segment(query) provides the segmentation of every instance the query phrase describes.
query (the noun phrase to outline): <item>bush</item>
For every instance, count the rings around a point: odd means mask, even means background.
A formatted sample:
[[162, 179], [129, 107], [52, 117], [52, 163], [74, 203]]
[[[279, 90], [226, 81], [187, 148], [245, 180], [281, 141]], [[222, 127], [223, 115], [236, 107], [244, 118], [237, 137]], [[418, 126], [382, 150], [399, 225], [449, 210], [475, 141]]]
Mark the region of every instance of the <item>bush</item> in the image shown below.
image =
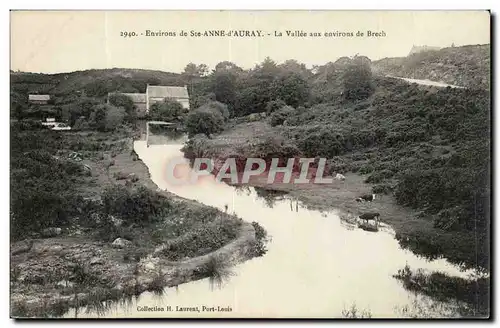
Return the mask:
[[164, 101], [152, 104], [148, 114], [151, 120], [156, 120], [161, 121], [174, 122], [181, 121], [185, 115], [186, 111], [180, 103], [175, 100], [169, 99], [165, 99]]
[[266, 113], [269, 115], [273, 113], [286, 106], [286, 103], [280, 99], [276, 99], [278, 100], [273, 100], [268, 102], [266, 105]]
[[215, 113], [215, 115], [219, 115], [218, 114], [222, 115], [223, 118], [226, 122], [229, 118], [230, 114], [228, 108], [228, 106], [220, 102], [216, 101], [209, 101], [209, 102], [200, 107], [195, 110], [198, 111], [204, 111], [212, 113]]
[[119, 127], [123, 123], [125, 116], [125, 109], [121, 107], [119, 107], [109, 106], [109, 107], [106, 113], [105, 120], [105, 127], [104, 127], [106, 131], [112, 131]]
[[203, 226], [190, 231], [183, 235], [174, 239], [168, 241], [165, 248], [161, 252], [162, 255], [169, 260], [180, 260], [186, 257], [195, 257], [207, 254], [220, 248], [236, 238], [238, 234], [241, 222], [233, 219], [223, 219], [217, 218], [217, 219]]
[[193, 136], [197, 134], [204, 134], [209, 137], [212, 134], [216, 133], [221, 132], [223, 128], [224, 120], [222, 115], [218, 113], [203, 111], [192, 111], [188, 116], [186, 122], [186, 128], [190, 136]]
[[123, 172], [119, 171], [120, 172], [115, 172], [114, 175], [113, 175], [116, 180], [123, 180], [128, 178], [128, 174], [127, 174]]
[[365, 181], [365, 182], [370, 183], [379, 183], [386, 179], [390, 178], [395, 174], [390, 170], [384, 169], [386, 170], [377, 171], [373, 172]]
[[252, 221], [252, 226], [254, 227], [255, 233], [255, 239], [256, 241], [252, 248], [253, 254], [251, 255], [256, 256], [263, 256], [267, 251], [265, 245], [268, 240], [266, 230], [258, 223], [254, 221], [253, 223]]
[[204, 277], [207, 276], [209, 277], [209, 281], [212, 288], [215, 286], [220, 288], [224, 282], [228, 280], [234, 274], [231, 270], [231, 264], [229, 260], [220, 256], [215, 256], [213, 255], [197, 270], [199, 275]]
[[136, 108], [132, 99], [128, 96], [124, 94], [118, 93], [114, 93], [110, 95], [108, 99], [110, 104], [116, 107], [120, 107], [125, 109], [126, 115], [126, 119], [129, 121], [133, 121], [136, 117]]
[[55, 158], [52, 153], [58, 144], [58, 135], [51, 131], [41, 131], [35, 133], [31, 131], [21, 132], [11, 136], [11, 170], [10, 174], [11, 190], [11, 232], [13, 239], [22, 238], [34, 232], [38, 232], [45, 228], [52, 227], [60, 227], [68, 225], [73, 217], [79, 215], [79, 211], [83, 203], [82, 198], [78, 193], [76, 187], [83, 178], [83, 171], [80, 164]]
[[45, 128], [39, 121], [30, 119], [24, 119], [26, 120], [21, 120], [13, 123], [12, 125], [12, 129], [15, 130], [25, 131], [30, 130], [38, 130], [45, 129]]
[[355, 57], [348, 65], [343, 75], [344, 97], [348, 100], [358, 100], [365, 99], [373, 93], [374, 88], [372, 78], [372, 73], [369, 59], [365, 57]]
[[372, 172], [373, 172], [374, 169], [372, 165], [366, 164], [367, 165], [363, 165], [359, 170], [359, 173], [362, 174], [368, 174]]
[[145, 187], [141, 186], [135, 189], [130, 190], [124, 186], [118, 185], [106, 188], [102, 196], [104, 211], [105, 214], [119, 217], [128, 223], [145, 223], [153, 221], [155, 217], [164, 213], [171, 209], [171, 205], [167, 199], [154, 192], [151, 191]]
[[279, 110], [271, 114], [270, 118], [270, 122], [271, 126], [274, 126], [283, 125], [287, 119], [294, 112], [294, 108], [293, 108], [289, 106], [284, 106], [286, 107], [283, 107]]
[[[303, 105], [308, 100], [309, 96], [309, 85], [305, 79], [299, 74], [292, 72], [288, 72], [278, 77], [272, 82], [270, 88], [272, 91], [272, 95], [276, 98], [282, 99], [286, 105], [297, 107]], [[267, 111], [267, 104], [266, 109]]]
[[380, 184], [372, 187], [372, 192], [376, 194], [389, 194], [393, 192], [394, 188], [392, 185], [386, 184]]
[[310, 131], [298, 141], [298, 147], [303, 151], [305, 155], [310, 157], [323, 156], [331, 158], [343, 154], [345, 151], [343, 136], [340, 134], [334, 132], [330, 126], [324, 126], [315, 131]]

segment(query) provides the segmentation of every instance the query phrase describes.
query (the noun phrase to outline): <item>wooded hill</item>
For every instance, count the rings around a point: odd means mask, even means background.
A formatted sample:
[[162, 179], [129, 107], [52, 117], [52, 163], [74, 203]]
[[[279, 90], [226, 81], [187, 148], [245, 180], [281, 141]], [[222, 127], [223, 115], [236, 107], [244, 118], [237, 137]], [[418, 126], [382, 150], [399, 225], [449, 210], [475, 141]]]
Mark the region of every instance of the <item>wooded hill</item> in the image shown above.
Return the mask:
[[389, 75], [408, 78], [424, 79], [467, 87], [490, 89], [490, 63], [491, 51], [489, 43], [484, 45], [470, 45], [458, 47], [450, 47], [437, 50], [431, 50], [412, 54], [406, 57], [386, 58], [372, 62], [372, 68], [374, 73], [382, 75]]

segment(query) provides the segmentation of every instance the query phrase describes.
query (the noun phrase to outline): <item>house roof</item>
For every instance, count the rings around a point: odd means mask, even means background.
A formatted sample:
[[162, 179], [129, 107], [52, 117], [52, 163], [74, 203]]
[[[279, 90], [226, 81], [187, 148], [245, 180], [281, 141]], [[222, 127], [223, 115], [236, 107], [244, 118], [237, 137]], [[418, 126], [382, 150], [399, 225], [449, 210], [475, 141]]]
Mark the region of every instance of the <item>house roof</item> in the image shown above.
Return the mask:
[[50, 100], [50, 95], [41, 95], [35, 94], [37, 95], [31, 95], [30, 93], [29, 98], [29, 100], [42, 101], [46, 101]]
[[147, 89], [148, 87], [147, 93], [149, 97], [158, 98], [189, 98], [187, 87], [169, 86], [152, 86], [148, 85]]
[[127, 96], [131, 98], [134, 103], [146, 103], [146, 94], [144, 93], [121, 93], [115, 92], [117, 93], [112, 92], [114, 93], [110, 93], [107, 95], [118, 94], [122, 94]]

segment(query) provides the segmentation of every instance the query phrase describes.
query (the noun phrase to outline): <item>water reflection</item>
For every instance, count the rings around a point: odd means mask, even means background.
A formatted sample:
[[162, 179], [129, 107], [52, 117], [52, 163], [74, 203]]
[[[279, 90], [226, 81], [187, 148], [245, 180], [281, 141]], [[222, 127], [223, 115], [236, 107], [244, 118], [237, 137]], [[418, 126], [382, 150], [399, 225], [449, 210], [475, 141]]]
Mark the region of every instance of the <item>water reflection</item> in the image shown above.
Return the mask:
[[[354, 303], [360, 308], [369, 310], [373, 317], [401, 317], [396, 307], [411, 306], [412, 295], [392, 276], [406, 264], [413, 268], [421, 268], [432, 271], [438, 270], [456, 276], [466, 277], [468, 273], [463, 272], [443, 259], [428, 261], [400, 248], [393, 235], [383, 230], [373, 233], [358, 229], [350, 217], [342, 219], [339, 212], [319, 212], [300, 206], [298, 200], [257, 188], [231, 187], [210, 177], [195, 185], [170, 185], [164, 178], [165, 161], [175, 156], [182, 156], [179, 145], [153, 145], [147, 148], [144, 141], [136, 141], [134, 149], [148, 167], [152, 178], [158, 186], [185, 198], [196, 199], [205, 204], [235, 213], [247, 222], [256, 221], [264, 227], [272, 238], [266, 255], [237, 265], [230, 270], [235, 274], [219, 288], [211, 289], [209, 278], [180, 285], [177, 293], [169, 293], [160, 301], [168, 305], [190, 307], [208, 305], [230, 306], [233, 311], [212, 313], [172, 312], [143, 312], [134, 307], [129, 311], [121, 306], [106, 313], [105, 317], [204, 317], [208, 318], [231, 317], [261, 318], [266, 317], [295, 318], [299, 317], [318, 318], [341, 317], [342, 310]], [[154, 299], [150, 293], [143, 293], [136, 306], [155, 306], [159, 301]]]

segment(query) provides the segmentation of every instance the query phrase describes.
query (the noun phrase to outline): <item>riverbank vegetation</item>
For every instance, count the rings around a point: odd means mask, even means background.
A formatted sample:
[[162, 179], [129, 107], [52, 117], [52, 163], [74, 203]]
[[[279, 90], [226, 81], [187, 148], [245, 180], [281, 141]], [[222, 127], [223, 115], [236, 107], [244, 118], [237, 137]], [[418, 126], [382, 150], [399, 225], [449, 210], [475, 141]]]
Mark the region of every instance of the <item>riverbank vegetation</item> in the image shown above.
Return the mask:
[[463, 317], [488, 317], [490, 312], [490, 277], [474, 277], [468, 279], [457, 277], [452, 277], [440, 272], [434, 272], [430, 273], [419, 270], [413, 270], [407, 265], [401, 269], [393, 276], [402, 282], [405, 288], [411, 291], [428, 296], [443, 302], [451, 302], [456, 304], [456, 311]]
[[[131, 128], [123, 125], [112, 133], [105, 131], [52, 131], [35, 122], [24, 120], [11, 123], [11, 299], [12, 303], [11, 314], [16, 317], [41, 317], [61, 315], [70, 308], [121, 300], [149, 290], [153, 290], [211, 276], [212, 272], [195, 271], [205, 265], [204, 255], [208, 255], [226, 246], [226, 254], [238, 254], [236, 261], [262, 255], [258, 250], [247, 252], [258, 240], [253, 226], [214, 208], [179, 198], [167, 192], [158, 192], [145, 167], [132, 150], [132, 138], [137, 132]], [[163, 270], [160, 275], [149, 271]], [[242, 242], [230, 246], [243, 237]]]
[[[199, 136], [185, 145], [185, 157], [192, 158], [196, 148], [203, 149], [204, 154], [222, 160], [232, 156], [242, 161], [249, 157], [327, 157], [330, 175], [351, 173], [363, 175], [366, 182], [375, 192], [392, 196], [399, 205], [419, 212], [406, 229], [402, 222], [396, 230], [402, 245], [422, 255], [434, 258], [445, 255], [452, 262], [468, 267], [489, 268], [489, 245], [487, 241], [489, 225], [490, 93], [485, 90], [424, 87], [385, 77], [372, 76], [369, 58], [356, 57], [352, 59], [344, 58], [315, 69], [316, 74], [291, 60], [279, 65], [268, 59], [250, 71], [243, 71], [226, 63], [227, 69], [215, 70], [205, 83], [217, 91], [223, 75], [228, 77], [223, 84], [225, 92], [215, 95], [216, 100], [227, 103], [232, 119], [224, 125], [224, 131], [209, 139]], [[242, 102], [235, 100], [251, 91], [242, 87], [249, 84], [259, 90], [267, 88], [265, 92], [253, 95], [258, 98], [252, 107], [240, 108]], [[289, 83], [285, 89], [269, 87], [292, 73], [308, 82], [306, 89], [302, 83]], [[290, 92], [294, 97], [284, 97], [281, 92]], [[271, 113], [268, 117], [256, 115], [261, 112]]]

